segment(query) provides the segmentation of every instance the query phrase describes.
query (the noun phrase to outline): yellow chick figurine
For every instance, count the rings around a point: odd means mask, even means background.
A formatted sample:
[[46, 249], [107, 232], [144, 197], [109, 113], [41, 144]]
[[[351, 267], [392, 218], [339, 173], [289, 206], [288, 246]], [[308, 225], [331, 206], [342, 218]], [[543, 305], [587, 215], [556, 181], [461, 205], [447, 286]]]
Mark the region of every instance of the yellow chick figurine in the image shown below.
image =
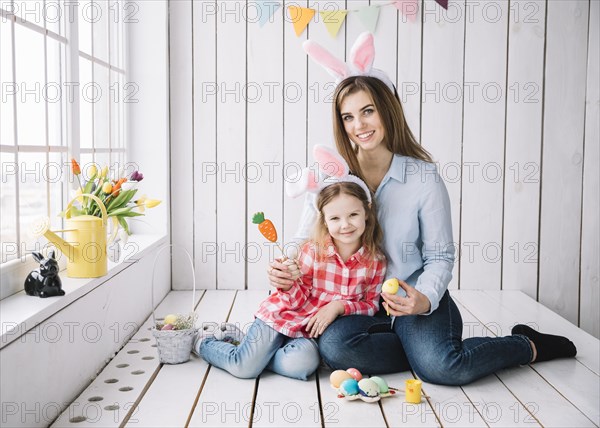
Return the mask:
[[[396, 294], [399, 288], [399, 284], [398, 279], [394, 278], [390, 278], [383, 283], [382, 288], [382, 292], [384, 292], [390, 294]], [[389, 312], [386, 308], [386, 313], [389, 317]]]

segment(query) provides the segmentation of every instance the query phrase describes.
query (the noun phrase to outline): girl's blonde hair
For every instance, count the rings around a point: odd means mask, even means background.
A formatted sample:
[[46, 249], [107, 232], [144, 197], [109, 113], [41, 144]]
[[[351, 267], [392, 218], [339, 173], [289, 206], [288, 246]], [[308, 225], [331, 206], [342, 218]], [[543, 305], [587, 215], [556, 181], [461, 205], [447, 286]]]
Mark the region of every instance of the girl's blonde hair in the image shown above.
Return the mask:
[[335, 198], [340, 195], [345, 194], [356, 198], [360, 200], [365, 211], [365, 230], [362, 236], [362, 245], [365, 249], [364, 255], [370, 259], [374, 259], [382, 255], [381, 249], [381, 245], [383, 238], [383, 232], [377, 220], [375, 201], [369, 202], [364, 189], [357, 184], [352, 182], [340, 182], [329, 185], [320, 192], [317, 198], [316, 205], [318, 216], [315, 226], [313, 240], [317, 248], [317, 258], [323, 258], [327, 253], [327, 242], [330, 236], [327, 227], [323, 213], [323, 208]]
[[365, 178], [357, 158], [358, 147], [354, 147], [345, 130], [341, 115], [341, 105], [347, 96], [364, 90], [371, 98], [381, 119], [384, 131], [384, 144], [391, 153], [408, 156], [428, 162], [432, 162], [431, 155], [417, 142], [406, 121], [400, 101], [382, 81], [375, 77], [363, 76], [353, 76], [343, 80], [337, 87], [334, 94], [333, 113], [334, 135], [337, 150], [347, 162], [352, 172], [365, 181]]

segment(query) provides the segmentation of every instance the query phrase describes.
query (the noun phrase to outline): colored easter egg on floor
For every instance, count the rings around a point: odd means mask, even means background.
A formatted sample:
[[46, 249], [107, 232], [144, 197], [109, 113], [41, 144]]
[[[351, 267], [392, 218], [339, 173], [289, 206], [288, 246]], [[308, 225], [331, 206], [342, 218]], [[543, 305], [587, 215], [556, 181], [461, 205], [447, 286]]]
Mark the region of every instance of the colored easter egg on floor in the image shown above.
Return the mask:
[[359, 394], [359, 390], [358, 383], [355, 379], [351, 378], [343, 381], [339, 387], [339, 391], [345, 396], [355, 395]]
[[341, 370], [337, 370], [333, 372], [332, 372], [330, 376], [330, 382], [333, 387], [338, 388], [339, 388], [342, 382], [347, 379], [351, 379], [352, 377], [347, 371]]
[[362, 379], [362, 375], [360, 371], [355, 368], [350, 368], [346, 370], [356, 381], [360, 381]]
[[386, 381], [383, 379], [377, 376], [372, 376], [374, 377], [368, 378], [377, 384], [379, 388], [379, 393], [381, 394], [385, 394], [389, 392], [389, 387]]
[[379, 394], [379, 385], [375, 382], [369, 378], [365, 378], [358, 382], [359, 393], [364, 396], [369, 397], [377, 397]]

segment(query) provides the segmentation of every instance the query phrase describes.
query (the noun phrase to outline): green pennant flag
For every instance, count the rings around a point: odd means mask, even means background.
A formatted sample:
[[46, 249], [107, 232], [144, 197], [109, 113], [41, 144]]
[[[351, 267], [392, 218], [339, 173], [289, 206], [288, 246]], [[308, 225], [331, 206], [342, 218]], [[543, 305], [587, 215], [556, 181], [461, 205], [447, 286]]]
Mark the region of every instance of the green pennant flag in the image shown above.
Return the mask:
[[364, 6], [357, 10], [358, 17], [367, 30], [374, 34], [376, 28], [380, 11], [380, 6]]

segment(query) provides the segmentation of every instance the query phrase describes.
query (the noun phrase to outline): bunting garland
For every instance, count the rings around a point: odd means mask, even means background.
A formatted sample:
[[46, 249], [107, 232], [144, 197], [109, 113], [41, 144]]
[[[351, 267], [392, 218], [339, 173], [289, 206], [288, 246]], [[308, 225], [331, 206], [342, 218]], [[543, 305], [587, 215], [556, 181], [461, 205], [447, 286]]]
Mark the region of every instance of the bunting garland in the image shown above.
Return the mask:
[[345, 19], [347, 12], [348, 11], [344, 10], [339, 11], [327, 11], [319, 12], [327, 29], [330, 35], [334, 38], [336, 37], [342, 24]]
[[[348, 13], [357, 13], [360, 21], [368, 31], [375, 32], [380, 12], [380, 8], [385, 6], [392, 5], [404, 16], [411, 22], [417, 22], [419, 0], [397, 0], [386, 4], [374, 5], [367, 5], [355, 10], [320, 11], [319, 14], [328, 32], [332, 38], [336, 37]], [[302, 34], [314, 16], [317, 11], [315, 9], [289, 5], [287, 9], [297, 37]], [[260, 14], [259, 26], [263, 27], [265, 23], [269, 21], [274, 13], [281, 7], [281, 3], [275, 0], [254, 0]], [[434, 0], [444, 9], [448, 10], [448, 0]]]
[[447, 10], [448, 8], [448, 0], [435, 0], [437, 3], [445, 9]]
[[259, 26], [262, 28], [266, 22], [270, 20], [272, 16], [281, 6], [281, 4], [275, 1], [271, 0], [256, 0], [255, 2], [258, 8], [260, 18], [259, 21]]
[[365, 6], [357, 10], [358, 16], [360, 20], [365, 27], [369, 32], [374, 33], [376, 28], [379, 16], [380, 8], [379, 6]]
[[301, 35], [308, 24], [312, 19], [315, 13], [314, 9], [298, 7], [299, 6], [289, 6], [288, 9], [290, 13], [290, 18], [294, 26], [294, 30], [298, 38]]
[[394, 2], [394, 6], [406, 17], [412, 22], [415, 22], [417, 18], [418, 4], [417, 0], [402, 0]]

